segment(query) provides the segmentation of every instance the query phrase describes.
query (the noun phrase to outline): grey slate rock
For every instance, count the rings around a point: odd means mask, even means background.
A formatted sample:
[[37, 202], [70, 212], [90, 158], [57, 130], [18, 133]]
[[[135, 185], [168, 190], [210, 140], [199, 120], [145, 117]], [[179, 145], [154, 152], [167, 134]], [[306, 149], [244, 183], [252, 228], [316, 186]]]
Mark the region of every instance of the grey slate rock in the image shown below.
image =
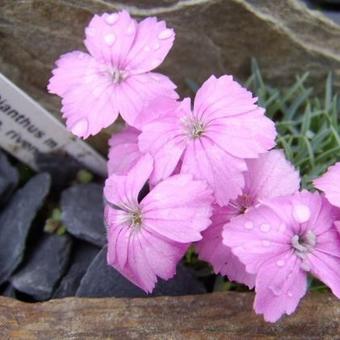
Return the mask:
[[93, 183], [77, 185], [63, 191], [61, 199], [62, 221], [66, 227], [69, 233], [78, 238], [89, 242], [100, 247], [106, 244], [106, 229], [104, 225], [103, 214], [104, 216], [103, 193], [103, 186]]
[[136, 297], [159, 296], [165, 295], [172, 296], [204, 293], [205, 290], [202, 284], [193, 276], [189, 270], [181, 265], [178, 265], [177, 269], [177, 273], [175, 277], [167, 281], [159, 280], [152, 294], [147, 295], [145, 292], [130, 282], [117, 271], [113, 268], [107, 265], [106, 256], [107, 249], [105, 246], [92, 262], [82, 280], [76, 296], [83, 297]]
[[97, 255], [100, 250], [99, 248], [86, 242], [78, 241], [73, 247], [73, 253], [70, 261], [71, 263], [68, 270], [65, 275], [62, 279], [60, 283], [53, 296], [53, 298], [61, 298], [65, 297], [74, 296], [79, 286], [81, 280], [95, 256]]
[[16, 298], [16, 293], [14, 288], [9, 282], [4, 289], [1, 294], [3, 296], [9, 297]]
[[12, 166], [8, 160], [6, 155], [0, 151], [0, 205], [7, 201], [10, 196], [18, 184], [19, 177], [18, 172], [16, 168]]
[[45, 235], [35, 247], [27, 260], [19, 270], [11, 278], [11, 282], [15, 289], [28, 295], [39, 301], [46, 300], [50, 298], [58, 281], [59, 281], [66, 269], [68, 264], [72, 241], [69, 235], [60, 236], [53, 234], [50, 235]]
[[50, 176], [47, 174], [39, 174], [31, 179], [24, 187], [16, 192], [0, 214], [0, 284], [6, 281], [14, 271], [23, 259], [27, 236], [29, 232], [32, 222], [43, 203], [50, 189]]
[[66, 154], [58, 153], [53, 153], [38, 153], [35, 158], [36, 163], [38, 168], [40, 172], [46, 172], [50, 174], [52, 181], [52, 185], [55, 190], [61, 190], [68, 186], [72, 180], [76, 177], [77, 172], [83, 167], [78, 161]]

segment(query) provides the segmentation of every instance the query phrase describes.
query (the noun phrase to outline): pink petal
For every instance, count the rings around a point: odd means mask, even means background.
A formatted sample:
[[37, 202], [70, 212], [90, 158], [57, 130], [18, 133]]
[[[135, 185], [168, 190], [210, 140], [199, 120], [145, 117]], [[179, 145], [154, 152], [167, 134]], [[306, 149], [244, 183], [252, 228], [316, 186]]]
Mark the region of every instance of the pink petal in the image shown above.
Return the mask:
[[311, 272], [320, 280], [330, 287], [334, 295], [340, 298], [340, 237], [334, 227], [321, 235], [317, 236], [317, 242], [315, 250], [310, 254], [308, 256], [308, 263], [311, 268]]
[[117, 133], [113, 134], [109, 141], [110, 147], [108, 157], [108, 161], [107, 165], [109, 174], [125, 175], [135, 166], [138, 161], [143, 155], [140, 151], [137, 144], [139, 132], [135, 128], [128, 127], [123, 130]]
[[152, 177], [152, 182], [156, 183], [170, 176], [174, 171], [179, 162], [185, 148], [186, 142], [181, 130], [176, 121], [176, 118], [172, 116], [167, 116], [145, 125], [141, 134], [139, 137], [139, 147], [142, 152], [150, 152], [155, 161], [154, 171]]
[[264, 115], [265, 110], [257, 106], [255, 103], [257, 99], [252, 97], [251, 93], [244, 88], [229, 76], [223, 76], [219, 78], [211, 76], [202, 86], [198, 91], [195, 98], [194, 109], [194, 116], [206, 124], [206, 134], [221, 148], [236, 157], [243, 158], [253, 158], [258, 156], [258, 154], [263, 153], [275, 146], [275, 142], [276, 132], [274, 123]]
[[188, 243], [202, 239], [201, 232], [208, 227], [211, 222], [210, 218], [212, 211], [211, 207], [212, 199], [211, 193], [204, 182], [193, 180], [191, 176], [187, 175], [174, 175], [156, 185], [146, 197], [142, 200], [141, 205], [143, 213], [145, 226], [148, 231], [161, 235], [168, 239], [182, 243]]
[[[151, 101], [159, 97], [167, 97], [175, 99], [179, 96], [175, 91], [176, 85], [167, 77], [163, 75], [154, 73], [145, 73], [147, 74], [133, 75], [129, 76], [116, 87], [117, 95], [117, 104], [119, 108], [119, 111], [123, 118], [129, 125], [140, 129], [144, 119], [145, 111]], [[143, 118], [139, 118], [140, 114], [142, 114]]]
[[139, 23], [138, 26], [135, 39], [132, 47], [127, 56], [125, 63], [126, 69], [136, 73], [142, 73], [150, 71], [160, 65], [167, 55], [173, 44], [175, 36], [173, 29], [166, 28], [166, 23], [163, 21], [159, 21], [154, 17], [148, 17]]
[[280, 217], [270, 208], [264, 205], [254, 208], [250, 208], [248, 212], [232, 219], [231, 222], [224, 226], [223, 235], [223, 243], [231, 248], [233, 252], [246, 267], [246, 270], [250, 273], [256, 274], [257, 272], [266, 261], [273, 256], [277, 256], [286, 252], [291, 248], [291, 243], [292, 232]]
[[299, 269], [301, 260], [294, 255], [285, 258], [285, 266], [278, 266], [279, 261], [283, 261], [281, 257], [275, 257], [262, 266], [256, 277], [256, 295], [254, 305], [256, 313], [263, 314], [266, 321], [275, 322], [285, 313], [289, 315], [295, 311], [300, 300], [305, 294], [307, 290], [307, 284], [306, 273]]
[[118, 108], [112, 103], [112, 99], [114, 88], [112, 83], [109, 78], [102, 75], [101, 68], [90, 55], [80, 52], [72, 52], [61, 57], [57, 62], [57, 68], [53, 70], [53, 76], [50, 80], [48, 87], [49, 91], [57, 94], [63, 97], [62, 102], [62, 107], [63, 117], [66, 118], [66, 124], [69, 130], [74, 134], [80, 137], [86, 138], [97, 133], [103, 128], [107, 127], [115, 121], [118, 115]]
[[192, 174], [197, 179], [203, 179], [207, 181], [213, 190], [217, 203], [222, 206], [228, 204], [229, 200], [235, 198], [242, 193], [242, 188], [244, 185], [244, 178], [242, 172], [246, 170], [246, 165], [243, 160], [235, 158], [214, 144], [211, 140], [205, 137], [191, 140], [187, 147], [183, 157], [183, 164], [181, 170], [182, 173], [187, 173]]
[[105, 183], [104, 192], [105, 197], [108, 202], [123, 209], [128, 208], [135, 208], [138, 204], [138, 195], [144, 185], [148, 179], [153, 169], [153, 161], [150, 155], [146, 154], [140, 159], [134, 167], [130, 170], [126, 176], [120, 176], [113, 174], [109, 176]]
[[229, 209], [225, 207], [222, 208], [215, 205], [212, 220], [212, 225], [202, 232], [203, 239], [196, 244], [196, 248], [200, 259], [209, 262], [213, 267], [215, 273], [228, 276], [229, 280], [230, 280], [245, 284], [250, 288], [254, 287], [255, 279], [254, 275], [248, 274], [245, 269], [244, 265], [240, 262], [236, 256], [232, 254], [231, 249], [223, 244], [222, 235], [223, 227], [230, 219]]
[[338, 207], [340, 207], [340, 184], [339, 186], [340, 180], [340, 162], [339, 162], [334, 165], [330, 167], [326, 173], [318, 179], [314, 180], [314, 184], [316, 188], [324, 192], [326, 197], [330, 202], [332, 204]]
[[93, 17], [85, 31], [86, 35], [84, 42], [91, 55], [99, 61], [112, 65], [118, 69], [122, 69], [126, 61], [127, 56], [133, 44], [136, 35], [137, 27], [137, 21], [130, 17], [129, 13], [124, 10], [116, 13], [105, 13], [100, 16], [96, 15]]
[[257, 200], [265, 199], [292, 194], [299, 190], [300, 184], [300, 179], [299, 175], [290, 162], [286, 160], [284, 153], [280, 150], [272, 150], [264, 154], [260, 155], [258, 159], [247, 160], [247, 164], [248, 170], [245, 174], [246, 187], [246, 193], [253, 197], [257, 197]]

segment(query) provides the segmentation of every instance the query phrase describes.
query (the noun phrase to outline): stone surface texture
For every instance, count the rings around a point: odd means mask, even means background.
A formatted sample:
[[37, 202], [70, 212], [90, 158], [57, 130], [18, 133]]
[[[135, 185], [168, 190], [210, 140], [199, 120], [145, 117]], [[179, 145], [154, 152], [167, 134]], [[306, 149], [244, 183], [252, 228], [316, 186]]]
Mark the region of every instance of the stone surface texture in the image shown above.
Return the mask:
[[31, 179], [24, 187], [16, 192], [6, 206], [1, 212], [0, 217], [0, 284], [6, 281], [19, 264], [23, 258], [26, 245], [26, 240], [33, 221], [38, 211], [41, 207], [49, 191], [51, 181], [49, 174], [39, 174]]
[[51, 296], [57, 283], [65, 272], [68, 264], [71, 247], [71, 239], [69, 235], [58, 236], [58, 235], [53, 234], [51, 235], [45, 235], [36, 246], [28, 258], [19, 269], [11, 278], [11, 283], [15, 289], [30, 296], [36, 300], [40, 301], [49, 299]]
[[5, 297], [0, 297], [0, 338], [5, 339], [136, 339], [305, 339], [338, 339], [340, 332], [340, 309], [338, 300], [334, 297], [327, 294], [315, 294], [307, 296], [303, 301], [295, 314], [275, 324], [266, 323], [252, 311], [253, 293], [234, 293], [230, 292], [178, 297], [161, 297], [150, 299], [117, 299], [113, 298], [107, 299], [70, 298], [54, 300], [48, 302], [31, 304], [21, 302]]
[[159, 280], [152, 294], [148, 295], [142, 290], [129, 281], [113, 268], [107, 264], [106, 256], [107, 254], [107, 248], [105, 246], [94, 259], [81, 280], [79, 288], [76, 293], [76, 296], [83, 297], [133, 297], [168, 296], [174, 296], [192, 294], [198, 294], [206, 292], [203, 285], [194, 277], [188, 268], [184, 268], [182, 265], [178, 265], [176, 275], [171, 279], [167, 281]]
[[93, 183], [83, 184], [73, 186], [63, 191], [60, 205], [62, 213], [62, 221], [65, 225], [69, 233], [80, 239], [84, 240], [100, 247], [104, 246], [106, 243], [106, 230], [104, 223], [103, 186]]
[[[311, 10], [300, 0], [129, 0], [86, 0], [82, 1], [70, 0], [28, 0], [24, 1], [2, 0], [0, 15], [0, 68], [2, 72], [36, 99], [48, 109], [59, 117], [60, 100], [46, 92], [46, 87], [54, 61], [63, 53], [77, 49], [85, 50], [82, 42], [85, 27], [94, 13], [119, 10], [125, 8], [138, 19], [153, 15], [166, 20], [169, 26], [174, 27], [177, 33], [175, 44], [161, 69], [178, 83], [183, 94], [191, 94], [186, 84], [189, 79], [199, 84], [211, 74], [220, 75], [224, 73], [234, 74], [239, 80], [244, 80], [249, 76], [250, 60], [254, 56], [258, 61], [265, 79], [276, 85], [288, 85], [295, 79], [295, 75], [309, 71], [314, 85], [322, 87], [321, 81], [329, 70], [333, 70], [337, 76], [340, 71], [340, 26], [316, 10]], [[109, 129], [90, 141], [101, 150], [105, 150]], [[340, 82], [337, 78], [335, 86], [340, 87]]]

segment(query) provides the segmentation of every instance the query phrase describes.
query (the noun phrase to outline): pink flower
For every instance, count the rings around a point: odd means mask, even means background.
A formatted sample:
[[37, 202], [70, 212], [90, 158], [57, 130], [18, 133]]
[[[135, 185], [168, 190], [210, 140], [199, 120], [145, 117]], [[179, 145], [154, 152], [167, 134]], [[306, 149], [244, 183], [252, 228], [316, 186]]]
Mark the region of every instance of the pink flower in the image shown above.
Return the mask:
[[307, 276], [309, 272], [328, 285], [334, 294], [340, 299], [340, 237], [337, 232], [334, 223], [339, 217], [339, 210], [331, 206], [325, 198], [317, 193], [310, 193], [305, 191], [289, 196], [274, 198], [265, 202], [256, 208], [252, 208], [245, 214], [235, 218], [223, 232], [223, 241], [227, 245], [246, 267], [248, 272], [256, 275], [256, 295], [254, 305], [256, 313], [263, 314], [266, 321], [275, 322], [285, 313], [290, 314], [294, 312], [300, 300], [305, 294], [307, 290]]
[[329, 168], [327, 172], [318, 179], [314, 180], [314, 184], [316, 188], [324, 192], [326, 197], [330, 203], [340, 208], [340, 162], [339, 162]]
[[223, 76], [219, 78], [212, 76], [198, 90], [192, 111], [189, 97], [184, 99], [182, 103], [172, 114], [144, 125], [139, 140], [139, 144], [141, 152], [149, 152], [155, 160], [154, 176], [157, 181], [167, 178], [182, 160], [181, 172], [191, 174], [198, 179], [205, 179], [213, 189], [218, 205], [225, 205], [232, 199], [241, 194], [244, 183], [244, 177], [243, 172], [247, 169], [245, 159], [257, 157], [275, 145], [274, 141], [276, 134], [273, 122], [264, 115], [264, 110], [255, 104], [257, 99], [252, 97], [252, 94], [235, 82], [231, 76]]
[[248, 285], [249, 289], [253, 287], [255, 282], [255, 275], [247, 273], [244, 266], [235, 255], [233, 255], [229, 247], [225, 246], [222, 241], [222, 234], [223, 228], [228, 228], [231, 219], [245, 212], [251, 207], [258, 205], [262, 200], [285, 195], [292, 194], [299, 190], [300, 182], [299, 174], [287, 160], [281, 150], [272, 150], [253, 160], [247, 160], [247, 164], [248, 170], [245, 174], [245, 186], [241, 195], [235, 200], [230, 201], [228, 206], [224, 207], [215, 206], [211, 226], [202, 233], [203, 238], [196, 246], [199, 254], [199, 258], [208, 262], [213, 266], [215, 273], [219, 273], [227, 276], [231, 280]]
[[172, 29], [166, 28], [165, 21], [158, 21], [153, 16], [138, 23], [125, 10], [111, 14], [95, 15], [86, 29], [85, 44], [90, 54], [79, 51], [70, 52], [60, 57], [57, 62], [48, 86], [49, 91], [62, 97], [62, 111], [65, 118], [67, 127], [77, 136], [85, 138], [95, 134], [115, 121], [119, 113], [129, 125], [134, 126], [135, 121], [144, 105], [150, 100], [159, 96], [177, 98], [176, 87], [166, 76], [151, 71], [162, 63], [172, 46], [175, 34]]
[[153, 170], [153, 162], [150, 155], [144, 155], [129, 172], [126, 176], [111, 175], [105, 183], [104, 194], [107, 202], [105, 210], [105, 219], [108, 230], [108, 263], [132, 282], [147, 292], [152, 292], [158, 277], [166, 280], [175, 275], [176, 265], [186, 251], [191, 242], [200, 240], [202, 231], [207, 228], [210, 223], [212, 196], [205, 182], [193, 180], [191, 175], [176, 175], [168, 178], [154, 187], [139, 203], [138, 196], [140, 191]]

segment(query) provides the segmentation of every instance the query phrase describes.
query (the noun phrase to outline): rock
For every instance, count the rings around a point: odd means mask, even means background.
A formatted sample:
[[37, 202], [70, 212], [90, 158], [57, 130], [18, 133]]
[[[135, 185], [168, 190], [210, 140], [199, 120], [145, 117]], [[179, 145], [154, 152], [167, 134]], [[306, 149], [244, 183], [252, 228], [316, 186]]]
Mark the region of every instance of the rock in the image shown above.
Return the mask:
[[[78, 1], [30, 0], [23, 1], [3, 0], [1, 5], [0, 24], [0, 68], [2, 72], [31, 95], [60, 119], [60, 100], [54, 96], [47, 94], [46, 87], [54, 62], [61, 54], [78, 49], [85, 50], [83, 43], [84, 29], [94, 13], [119, 10], [125, 8], [139, 20], [151, 15], [167, 21], [168, 25], [176, 30], [176, 38], [174, 46], [160, 70], [171, 77], [179, 86], [182, 95], [192, 94], [187, 85], [187, 81], [191, 80], [200, 84], [212, 74], [219, 75], [223, 73], [233, 74], [237, 79], [244, 80], [250, 76], [250, 58], [255, 57], [258, 61], [265, 79], [274, 85], [286, 86], [295, 81], [296, 75], [309, 71], [311, 83], [323, 90], [325, 76], [330, 69], [340, 74], [340, 27], [318, 11], [311, 10], [299, 0], [227, 0], [115, 0], [90, 0]], [[110, 129], [89, 140], [102, 151], [107, 150], [106, 140], [110, 135]], [[340, 79], [335, 79], [335, 85], [340, 89]]]
[[91, 183], [90, 184], [76, 185], [64, 191], [61, 198], [62, 221], [65, 225], [69, 233], [70, 233], [77, 238], [87, 241], [101, 247], [106, 244], [106, 230], [103, 219], [104, 210], [103, 201], [103, 187], [97, 184]]
[[203, 287], [193, 276], [187, 269], [179, 265], [177, 269], [177, 273], [175, 277], [167, 281], [159, 280], [152, 294], [148, 295], [142, 290], [123, 277], [118, 271], [107, 265], [106, 258], [107, 249], [104, 247], [92, 262], [82, 280], [76, 296], [83, 297], [141, 297], [166, 295], [171, 296], [203, 293], [205, 291]]
[[65, 297], [74, 296], [79, 286], [80, 282], [82, 278], [86, 272], [90, 264], [99, 251], [100, 249], [88, 243], [84, 242], [77, 242], [73, 247], [73, 255], [70, 260], [71, 264], [67, 272], [61, 281], [53, 296], [55, 298], [61, 298]]
[[0, 296], [0, 312], [1, 338], [6, 339], [18, 338], [23, 339], [172, 339], [300, 339], [304, 340], [315, 339], [338, 339], [340, 332], [340, 312], [338, 299], [332, 295], [313, 293], [304, 298], [296, 312], [292, 315], [274, 324], [265, 323], [262, 317], [255, 314], [252, 308], [254, 293], [226, 292], [176, 297], [162, 297], [143, 299], [96, 299], [74, 298], [59, 299], [41, 303], [29, 304]]
[[0, 205], [1, 205], [5, 202], [6, 202], [9, 197], [18, 184], [19, 177], [17, 169], [11, 165], [7, 158], [5, 154], [0, 151]]
[[0, 295], [9, 297], [16, 298], [16, 293], [14, 287], [9, 283], [7, 284], [6, 284]]
[[15, 289], [28, 295], [39, 301], [46, 300], [50, 298], [57, 283], [61, 277], [63, 275], [68, 264], [71, 247], [71, 238], [67, 235], [60, 236], [53, 234], [51, 235], [45, 235], [33, 250], [28, 259], [23, 265], [20, 270], [11, 277], [11, 282]]
[[47, 174], [41, 174], [34, 177], [21, 189], [16, 192], [0, 214], [0, 284], [6, 281], [22, 260], [23, 258], [27, 236], [32, 222], [43, 203], [49, 191], [50, 185], [50, 176]]
[[65, 154], [54, 153], [46, 154], [40, 153], [36, 155], [35, 160], [39, 171], [49, 173], [52, 179], [52, 186], [58, 191], [68, 186], [72, 180], [74, 180], [78, 171], [82, 168], [81, 164], [71, 157]]

